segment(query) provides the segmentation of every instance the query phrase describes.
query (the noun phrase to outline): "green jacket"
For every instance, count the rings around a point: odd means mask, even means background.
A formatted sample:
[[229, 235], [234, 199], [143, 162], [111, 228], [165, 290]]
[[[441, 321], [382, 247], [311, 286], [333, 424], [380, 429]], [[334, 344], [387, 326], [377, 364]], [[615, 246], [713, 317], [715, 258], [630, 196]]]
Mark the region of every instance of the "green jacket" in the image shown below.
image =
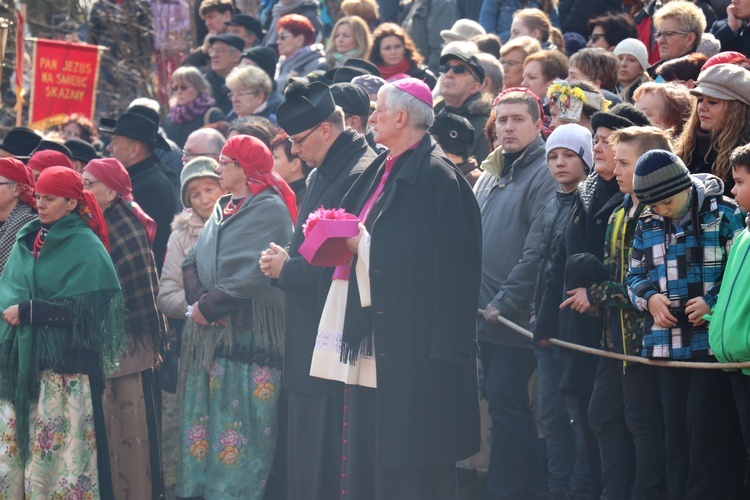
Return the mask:
[[[746, 229], [734, 240], [723, 275], [722, 284], [718, 299], [710, 314], [704, 317], [710, 321], [709, 330], [709, 344], [718, 361], [723, 362], [745, 362], [750, 361], [750, 325], [747, 320], [750, 316], [750, 229]], [[745, 375], [750, 375], [750, 369], [746, 368], [742, 370]]]

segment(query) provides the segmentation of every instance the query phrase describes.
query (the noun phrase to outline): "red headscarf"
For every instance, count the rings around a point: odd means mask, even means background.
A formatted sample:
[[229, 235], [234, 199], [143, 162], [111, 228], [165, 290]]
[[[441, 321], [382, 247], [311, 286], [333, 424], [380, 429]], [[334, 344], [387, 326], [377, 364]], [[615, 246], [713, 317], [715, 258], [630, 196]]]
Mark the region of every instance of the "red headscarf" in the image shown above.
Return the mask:
[[105, 159], [95, 159], [89, 162], [84, 169], [84, 172], [88, 172], [108, 188], [113, 190], [119, 194], [124, 204], [133, 214], [145, 228], [150, 244], [153, 244], [156, 233], [157, 225], [153, 219], [147, 215], [139, 205], [134, 200], [131, 181], [129, 174], [124, 166], [117, 160], [113, 158], [107, 158]]
[[45, 169], [36, 181], [37, 193], [74, 199], [78, 201], [78, 213], [100, 239], [109, 252], [109, 241], [106, 223], [93, 193], [83, 189], [82, 177], [75, 170], [65, 167], [50, 167]]
[[0, 176], [7, 178], [11, 181], [16, 182], [19, 188], [20, 195], [19, 196], [20, 200], [35, 209], [36, 207], [36, 202], [34, 198], [35, 180], [30, 168], [18, 159], [8, 157], [0, 158]]
[[255, 195], [268, 188], [275, 190], [282, 198], [290, 214], [293, 223], [296, 223], [297, 215], [296, 198], [294, 193], [288, 185], [278, 174], [273, 171], [273, 157], [268, 147], [255, 137], [244, 135], [239, 135], [229, 138], [221, 151], [221, 155], [237, 161], [246, 175], [251, 192]]
[[43, 150], [32, 154], [32, 155], [28, 162], [29, 169], [41, 172], [47, 168], [55, 166], [60, 166], [74, 169], [74, 166], [71, 160], [64, 154], [55, 150]]

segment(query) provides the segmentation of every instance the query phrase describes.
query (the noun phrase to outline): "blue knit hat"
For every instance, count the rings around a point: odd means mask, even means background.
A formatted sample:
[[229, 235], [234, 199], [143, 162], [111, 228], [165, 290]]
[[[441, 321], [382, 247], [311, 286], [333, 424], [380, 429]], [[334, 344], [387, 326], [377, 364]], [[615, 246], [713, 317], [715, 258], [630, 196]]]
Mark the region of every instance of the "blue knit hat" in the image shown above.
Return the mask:
[[683, 191], [692, 186], [692, 182], [689, 171], [681, 159], [671, 152], [664, 150], [651, 150], [640, 157], [635, 166], [633, 184], [634, 195], [643, 203], [650, 204], [665, 200]]

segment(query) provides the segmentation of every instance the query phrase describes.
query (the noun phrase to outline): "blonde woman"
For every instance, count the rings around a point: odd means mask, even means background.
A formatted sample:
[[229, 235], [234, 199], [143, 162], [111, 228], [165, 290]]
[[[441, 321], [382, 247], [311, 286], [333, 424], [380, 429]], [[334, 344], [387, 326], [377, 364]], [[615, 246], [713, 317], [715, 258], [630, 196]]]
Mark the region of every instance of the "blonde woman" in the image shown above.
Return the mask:
[[338, 20], [333, 29], [332, 34], [328, 41], [326, 52], [326, 63], [329, 70], [343, 66], [346, 60], [351, 58], [368, 59], [372, 45], [372, 38], [368, 27], [364, 20], [357, 16], [347, 16]]
[[262, 116], [277, 126], [276, 117], [268, 105], [268, 100], [272, 87], [272, 83], [267, 73], [258, 67], [249, 65], [235, 67], [226, 79], [226, 85], [230, 91], [229, 95], [232, 105], [232, 110], [227, 116], [227, 121], [232, 121], [238, 118], [244, 118], [250, 116]]

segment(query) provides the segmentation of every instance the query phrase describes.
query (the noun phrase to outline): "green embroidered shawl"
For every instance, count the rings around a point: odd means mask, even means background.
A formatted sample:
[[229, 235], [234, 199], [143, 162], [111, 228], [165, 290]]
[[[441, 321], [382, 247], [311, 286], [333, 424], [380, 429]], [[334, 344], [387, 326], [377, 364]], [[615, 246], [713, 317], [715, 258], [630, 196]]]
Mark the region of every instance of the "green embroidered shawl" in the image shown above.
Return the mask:
[[65, 305], [69, 311], [73, 326], [49, 327], [30, 325], [12, 326], [0, 320], [0, 398], [13, 403], [17, 414], [17, 431], [22, 457], [28, 457], [29, 423], [29, 403], [38, 397], [40, 386], [40, 374], [43, 369], [64, 366], [64, 349], [86, 349], [100, 354], [99, 364], [105, 374], [116, 370], [119, 353], [127, 344], [125, 332], [123, 300], [118, 279], [109, 256], [99, 239], [79, 216], [73, 212], [50, 227], [43, 248], [36, 260], [24, 241], [28, 234], [35, 234], [42, 227], [39, 220], [32, 221], [19, 231], [16, 242], [0, 280], [0, 310], [30, 300], [41, 300]]

